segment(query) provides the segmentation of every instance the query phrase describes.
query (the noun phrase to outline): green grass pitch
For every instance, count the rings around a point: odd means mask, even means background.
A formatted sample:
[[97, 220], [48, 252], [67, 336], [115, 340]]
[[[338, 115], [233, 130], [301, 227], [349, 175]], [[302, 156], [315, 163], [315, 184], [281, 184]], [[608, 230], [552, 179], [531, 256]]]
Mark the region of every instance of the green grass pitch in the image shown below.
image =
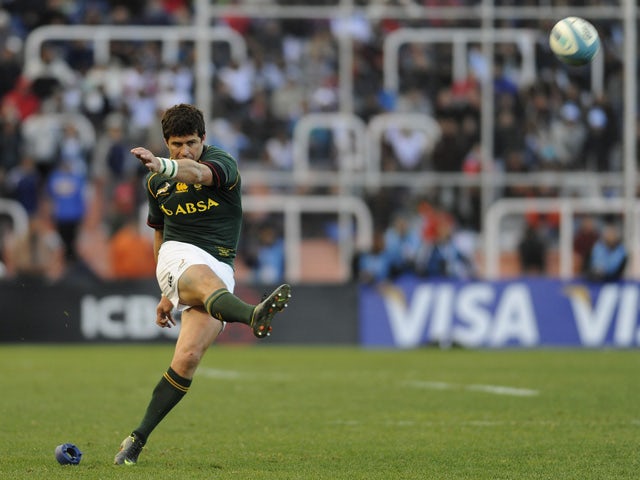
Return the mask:
[[[0, 346], [2, 370], [0, 377], [1, 440], [0, 473], [1, 479], [173, 479], [625, 479], [640, 477], [640, 353], [635, 351], [569, 350], [442, 351], [435, 349], [401, 351], [319, 347], [247, 347], [213, 346], [207, 354], [190, 391], [153, 434], [135, 467], [111, 465], [119, 443], [139, 421], [151, 392], [170, 360], [173, 346], [13, 346]], [[57, 444], [73, 442], [85, 453], [79, 466], [59, 466], [53, 453]]]

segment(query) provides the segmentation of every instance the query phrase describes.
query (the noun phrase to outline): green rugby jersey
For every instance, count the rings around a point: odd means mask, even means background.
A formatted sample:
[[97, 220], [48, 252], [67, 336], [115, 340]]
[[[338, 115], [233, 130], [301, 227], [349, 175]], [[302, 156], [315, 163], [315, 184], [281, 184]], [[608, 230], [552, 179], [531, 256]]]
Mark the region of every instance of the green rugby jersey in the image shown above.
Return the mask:
[[205, 145], [199, 162], [216, 164], [223, 169], [227, 182], [220, 187], [187, 184], [150, 171], [146, 178], [149, 212], [147, 222], [149, 226], [155, 229], [163, 229], [163, 241], [173, 240], [195, 245], [211, 254], [217, 259], [233, 267], [239, 238], [242, 220], [241, 187], [240, 177], [235, 159], [221, 148]]

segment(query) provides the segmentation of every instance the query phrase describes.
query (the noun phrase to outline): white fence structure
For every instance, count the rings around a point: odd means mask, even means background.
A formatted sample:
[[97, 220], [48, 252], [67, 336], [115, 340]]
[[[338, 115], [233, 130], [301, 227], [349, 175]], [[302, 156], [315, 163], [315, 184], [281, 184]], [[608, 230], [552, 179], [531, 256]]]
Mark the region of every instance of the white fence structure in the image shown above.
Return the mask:
[[[575, 216], [581, 214], [616, 214], [620, 215], [624, 214], [627, 207], [624, 200], [619, 198], [608, 199], [598, 198], [550, 198], [524, 199], [510, 198], [499, 200], [492, 204], [486, 215], [484, 252], [485, 258], [485, 267], [484, 276], [488, 279], [498, 279], [500, 275], [500, 263], [501, 223], [510, 215], [522, 216], [529, 212], [548, 213], [558, 213], [560, 217], [559, 240], [559, 274], [562, 279], [570, 279], [574, 274], [573, 234], [574, 228]], [[638, 246], [639, 234], [637, 228], [632, 234], [632, 245]], [[631, 258], [635, 273], [639, 264], [639, 260], [636, 255]], [[640, 202], [635, 202], [634, 210], [636, 218], [640, 213]]]
[[200, 106], [206, 118], [211, 118], [211, 85], [213, 74], [210, 64], [212, 43], [224, 43], [229, 45], [231, 58], [241, 63], [247, 58], [247, 47], [244, 38], [233, 29], [223, 26], [209, 26], [205, 28], [195, 28], [187, 26], [173, 26], [169, 28], [162, 26], [120, 26], [48, 25], [37, 28], [26, 38], [23, 56], [31, 61], [38, 61], [43, 43], [51, 41], [84, 41], [92, 44], [95, 64], [107, 64], [111, 57], [111, 42], [116, 41], [142, 42], [157, 41], [162, 44], [161, 53], [163, 61], [170, 65], [178, 62], [179, 46], [180, 42], [190, 41], [195, 43], [196, 80], [195, 91], [196, 103]]
[[17, 237], [22, 237], [28, 232], [29, 226], [29, 220], [28, 215], [22, 204], [14, 200], [4, 198], [0, 198], [0, 214], [8, 217], [11, 221], [12, 234]]
[[[495, 252], [490, 252], [500, 215], [506, 214], [504, 202], [491, 206], [496, 199], [496, 188], [516, 182], [530, 185], [569, 184], [581, 177], [600, 186], [608, 185], [619, 188], [624, 192], [616, 202], [615, 211], [621, 210], [625, 218], [625, 241], [634, 254], [639, 254], [636, 239], [636, 191], [638, 184], [636, 169], [637, 67], [637, 34], [638, 8], [635, 0], [621, 0], [619, 5], [571, 7], [495, 6], [493, 0], [482, 0], [478, 5], [466, 7], [426, 7], [408, 2], [402, 6], [388, 5], [383, 1], [372, 1], [366, 6], [356, 6], [353, 0], [339, 0], [332, 6], [305, 5], [282, 6], [266, 1], [244, 0], [224, 5], [208, 0], [195, 0], [195, 25], [191, 27], [88, 27], [46, 26], [34, 31], [25, 43], [25, 56], [38, 59], [42, 43], [49, 40], [83, 40], [93, 42], [97, 62], [108, 58], [110, 40], [142, 41], [153, 40], [163, 42], [163, 58], [170, 60], [175, 58], [180, 41], [194, 41], [196, 46], [196, 100], [207, 118], [211, 118], [211, 43], [218, 41], [229, 43], [232, 57], [241, 60], [247, 57], [246, 47], [241, 36], [229, 28], [210, 25], [214, 19], [234, 15], [262, 18], [346, 19], [356, 16], [370, 18], [477, 20], [481, 27], [476, 30], [456, 29], [429, 32], [404, 31], [389, 35], [384, 44], [385, 84], [390, 89], [397, 88], [397, 50], [407, 42], [452, 42], [455, 58], [454, 75], [464, 75], [466, 45], [468, 41], [478, 42], [485, 57], [492, 58], [496, 41], [516, 41], [523, 53], [525, 74], [531, 75], [533, 33], [526, 30], [501, 29], [494, 26], [501, 20], [556, 19], [571, 15], [619, 21], [622, 27], [624, 41], [620, 56], [623, 66], [624, 93], [623, 130], [623, 171], [619, 174], [600, 175], [590, 172], [558, 174], [551, 178], [545, 175], [497, 174], [485, 168], [477, 178], [454, 174], [375, 172], [371, 175], [345, 175], [345, 171], [335, 172], [311, 172], [307, 167], [304, 148], [297, 145], [297, 173], [245, 171], [243, 175], [246, 186], [253, 181], [275, 185], [298, 185], [304, 176], [304, 184], [354, 186], [366, 186], [373, 183], [385, 186], [409, 185], [416, 188], [433, 185], [481, 186], [483, 210], [488, 225], [484, 247], [491, 261], [487, 260], [489, 274], [495, 266]], [[352, 129], [356, 138], [355, 162], [361, 162], [365, 167], [378, 164], [370, 159], [370, 128], [353, 118], [353, 44], [349, 35], [342, 33], [337, 40], [339, 52], [339, 123], [340, 128]], [[482, 89], [481, 144], [486, 168], [493, 157], [493, 83], [487, 80]], [[366, 215], [362, 210], [365, 206], [362, 202], [325, 197], [312, 200], [314, 209], [355, 212], [363, 219]], [[298, 203], [300, 198], [274, 202], [260, 197], [260, 207], [280, 211], [286, 205]], [[597, 92], [601, 85], [603, 64], [601, 58], [592, 65], [592, 86]], [[298, 135], [301, 142], [313, 126], [326, 126], [326, 119], [316, 118], [307, 122]], [[291, 238], [302, 234], [291, 219], [287, 242], [297, 242]], [[561, 256], [562, 272], [567, 272], [570, 264]], [[287, 275], [297, 276], [295, 260]], [[568, 213], [579, 206], [569, 203], [564, 207]], [[253, 209], [253, 200], [249, 199], [246, 206]], [[631, 274], [639, 275], [637, 267]], [[566, 254], [565, 248], [561, 248], [561, 255]], [[546, 208], [542, 200], [538, 206]], [[350, 249], [343, 245], [343, 252]]]
[[284, 214], [284, 237], [286, 248], [285, 275], [288, 280], [297, 281], [302, 277], [301, 265], [302, 213], [336, 213], [344, 217], [348, 215], [355, 220], [355, 245], [347, 233], [350, 229], [348, 223], [342, 223], [338, 236], [339, 257], [342, 262], [348, 265], [354, 253], [355, 248], [366, 250], [371, 249], [373, 238], [373, 222], [370, 210], [361, 198], [350, 196], [337, 196], [279, 195], [259, 196], [243, 195], [243, 210], [253, 212], [280, 212]]
[[[285, 274], [288, 281], [299, 281], [302, 276], [302, 215], [307, 214], [316, 214], [323, 213], [336, 214], [339, 224], [338, 245], [339, 258], [343, 265], [348, 265], [356, 249], [365, 251], [371, 248], [373, 241], [373, 221], [371, 213], [365, 202], [359, 197], [342, 195], [334, 196], [288, 195], [249, 195], [245, 194], [242, 201], [244, 213], [275, 213], [282, 214], [284, 218], [284, 241], [286, 246], [285, 257]], [[146, 203], [140, 207], [138, 216], [140, 230], [152, 236], [152, 230], [146, 226], [148, 208]], [[343, 233], [351, 231], [353, 226], [355, 231], [355, 238]], [[2, 211], [2, 204], [0, 204], [0, 214]]]

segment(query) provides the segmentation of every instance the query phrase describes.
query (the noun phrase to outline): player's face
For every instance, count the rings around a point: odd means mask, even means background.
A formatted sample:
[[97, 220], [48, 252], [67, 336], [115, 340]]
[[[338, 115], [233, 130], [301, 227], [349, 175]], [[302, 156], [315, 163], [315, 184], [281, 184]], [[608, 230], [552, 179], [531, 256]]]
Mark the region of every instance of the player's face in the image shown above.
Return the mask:
[[203, 143], [204, 139], [195, 134], [182, 136], [172, 136], [167, 139], [166, 143], [168, 147], [171, 159], [187, 159], [198, 160], [201, 156], [204, 145]]

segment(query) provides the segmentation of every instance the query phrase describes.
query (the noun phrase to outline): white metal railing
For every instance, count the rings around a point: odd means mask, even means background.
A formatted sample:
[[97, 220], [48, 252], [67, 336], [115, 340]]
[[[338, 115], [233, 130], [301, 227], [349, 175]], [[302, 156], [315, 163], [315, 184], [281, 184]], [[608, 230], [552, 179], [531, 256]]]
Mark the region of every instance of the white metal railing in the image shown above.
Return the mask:
[[[385, 89], [390, 92], [397, 92], [399, 88], [399, 56], [400, 48], [405, 45], [418, 43], [427, 44], [448, 43], [453, 46], [453, 80], [462, 80], [468, 76], [468, 44], [477, 43], [487, 40], [487, 33], [480, 29], [439, 28], [429, 29], [401, 28], [390, 33], [385, 37], [383, 45], [383, 76]], [[526, 29], [496, 29], [490, 31], [489, 40], [496, 43], [503, 43], [510, 42], [517, 45], [522, 56], [522, 72], [523, 82], [529, 82], [535, 80], [535, 45], [540, 32], [536, 30]]]
[[[397, 92], [399, 88], [399, 56], [400, 48], [404, 45], [414, 43], [432, 44], [439, 43], [450, 43], [453, 47], [453, 80], [462, 80], [468, 76], [468, 44], [490, 41], [494, 43], [513, 43], [518, 47], [522, 57], [522, 71], [520, 81], [525, 84], [533, 82], [536, 77], [536, 65], [535, 50], [536, 44], [541, 34], [540, 30], [524, 29], [493, 29], [486, 31], [479, 29], [426, 29], [402, 28], [389, 33], [383, 42], [383, 73], [385, 89], [390, 92]], [[603, 55], [598, 55], [591, 64], [591, 89], [596, 94], [601, 94], [604, 87], [604, 64]]]
[[[133, 42], [158, 41], [162, 43], [162, 61], [169, 63], [178, 62], [179, 44], [185, 41], [195, 41], [203, 35], [192, 27], [186, 26], [171, 26], [170, 28], [162, 26], [111, 26], [107, 25], [99, 26], [77, 25], [47, 25], [36, 28], [32, 31], [25, 41], [24, 55], [25, 60], [32, 61], [39, 59], [42, 45], [49, 41], [85, 41], [93, 43], [93, 59], [98, 64], [107, 63], [111, 57], [110, 42], [115, 41], [129, 41]], [[208, 42], [223, 42], [229, 45], [232, 58], [239, 60], [246, 58], [247, 52], [246, 43], [242, 35], [228, 27], [222, 26], [208, 27], [204, 36]]]
[[545, 5], [540, 7], [522, 6], [509, 6], [493, 7], [494, 0], [486, 0], [475, 6], [427, 6], [412, 2], [405, 2], [401, 5], [394, 5], [387, 2], [376, 0], [370, 1], [366, 6], [356, 5], [354, 0], [337, 0], [335, 5], [317, 5], [312, 2], [306, 2], [306, 5], [279, 5], [275, 2], [250, 0], [242, 0], [231, 3], [214, 2], [210, 0], [196, 0], [196, 10], [212, 18], [221, 18], [225, 16], [244, 16], [264, 18], [291, 18], [320, 19], [332, 18], [337, 15], [356, 14], [375, 20], [394, 18], [407, 20], [426, 19], [466, 20], [483, 18], [489, 15], [497, 19], [513, 20], [515, 18], [534, 19], [562, 18], [570, 15], [606, 19], [618, 19], [622, 16], [620, 6], [555, 6]]
[[[396, 113], [392, 112], [373, 116], [368, 124], [354, 114], [338, 113], [317, 113], [304, 115], [297, 123], [293, 135], [293, 175], [290, 180], [300, 183], [317, 182], [328, 185], [343, 185], [348, 181], [348, 186], [358, 185], [374, 188], [380, 187], [382, 182], [381, 147], [381, 138], [389, 128], [406, 128], [423, 131], [427, 136], [429, 146], [434, 147], [442, 131], [437, 121], [428, 115], [416, 113]], [[312, 171], [309, 155], [310, 140], [313, 130], [324, 129], [344, 134], [353, 134], [354, 152], [343, 152], [339, 159], [336, 172], [324, 172]], [[402, 185], [420, 172], [404, 172], [397, 184]], [[364, 172], [364, 175], [348, 175], [355, 171]]]
[[356, 234], [355, 243], [348, 232], [340, 231], [338, 235], [338, 243], [341, 261], [348, 266], [356, 248], [366, 250], [371, 249], [373, 238], [373, 220], [369, 209], [361, 198], [352, 196], [335, 196], [275, 195], [261, 196], [243, 195], [243, 208], [245, 212], [276, 212], [284, 214], [284, 239], [286, 247], [285, 274], [288, 281], [300, 281], [302, 258], [301, 254], [302, 230], [302, 213], [331, 213], [352, 215], [355, 220]]
[[[372, 2], [364, 7], [354, 5], [354, 0], [340, 0], [335, 6], [282, 6], [269, 2], [240, 1], [235, 4], [221, 5], [208, 0], [195, 0], [195, 25], [188, 27], [53, 26], [42, 27], [33, 31], [25, 43], [25, 58], [38, 59], [41, 43], [47, 40], [85, 40], [93, 43], [96, 60], [104, 60], [109, 52], [109, 39], [137, 41], [154, 40], [162, 42], [164, 59], [172, 59], [177, 54], [180, 41], [190, 40], [196, 43], [196, 100], [208, 119], [212, 117], [210, 110], [211, 101], [211, 42], [216, 41], [229, 42], [232, 56], [242, 61], [247, 55], [243, 37], [227, 27], [210, 25], [216, 18], [236, 14], [249, 17], [272, 18], [345, 18], [351, 15], [362, 15], [370, 19], [392, 18], [407, 19], [481, 19], [482, 28], [476, 29], [485, 54], [493, 54], [492, 45], [501, 30], [493, 28], [495, 20], [530, 19], [555, 19], [570, 15], [623, 21], [624, 43], [621, 53], [624, 72], [623, 152], [624, 172], [619, 176], [613, 175], [583, 174], [597, 177], [599, 185], [609, 184], [624, 188], [625, 216], [630, 225], [634, 222], [635, 194], [637, 182], [635, 132], [635, 120], [637, 113], [636, 76], [638, 7], [634, 0], [621, 0], [620, 6], [544, 7], [495, 7], [492, 0], [483, 0], [481, 4], [470, 7], [426, 7], [418, 5], [395, 6]], [[489, 202], [485, 200], [493, 194], [494, 187], [524, 180], [527, 184], [548, 183], [550, 179], [516, 174], [498, 175], [484, 168], [480, 179], [459, 175], [425, 173], [421, 174], [397, 172], [381, 175], [380, 184], [386, 186], [403, 184], [421, 186], [450, 184], [455, 185], [478, 185], [482, 187], [484, 211], [488, 212]], [[348, 100], [352, 94], [352, 81], [343, 77], [351, 75], [352, 53], [344, 51], [351, 48], [351, 42], [339, 38], [340, 60], [340, 110], [349, 114], [353, 103]], [[482, 90], [482, 130], [483, 162], [489, 162], [493, 152], [491, 141], [492, 115], [491, 105], [493, 93], [490, 82]], [[304, 183], [330, 185], [345, 172], [313, 172]], [[256, 181], [286, 182], [290, 179], [294, 186], [297, 180], [294, 176], [280, 173], [272, 174], [255, 175]], [[366, 176], [352, 175], [347, 178], [351, 185], [365, 185], [368, 181]], [[576, 175], [570, 172], [551, 179], [551, 183], [559, 184]], [[599, 69], [604, 56], [599, 54], [591, 69]], [[464, 73], [465, 66], [458, 64], [454, 73], [458, 75]], [[79, 32], [84, 31], [80, 37], [65, 36], [71, 31]], [[592, 77], [592, 89], [598, 90], [598, 78]], [[461, 44], [457, 48], [462, 59], [464, 51]], [[243, 177], [251, 179], [251, 172], [244, 172]], [[630, 229], [628, 235], [635, 235], [635, 229]], [[385, 78], [384, 82], [398, 83]], [[632, 240], [627, 236], [627, 245]], [[392, 64], [397, 66], [397, 59]]]
[[[574, 275], [573, 253], [574, 215], [583, 213], [598, 214], [625, 214], [627, 207], [625, 200], [621, 198], [612, 199], [598, 198], [553, 198], [519, 199], [510, 198], [496, 201], [489, 209], [486, 215], [484, 247], [485, 261], [485, 278], [490, 279], [496, 279], [500, 277], [501, 223], [508, 215], [523, 215], [530, 212], [543, 213], [560, 213], [559, 241], [559, 274], [561, 278], [570, 278]], [[637, 250], [639, 234], [634, 228], [630, 251]], [[636, 255], [630, 255], [635, 260], [634, 265], [629, 273], [635, 276], [638, 272]], [[636, 217], [640, 212], [640, 202], [635, 202], [634, 210]]]
[[22, 237], [28, 232], [29, 224], [29, 219], [28, 214], [24, 207], [17, 201], [0, 197], [0, 215], [7, 215], [11, 220], [14, 233], [16, 237]]
[[[348, 216], [355, 220], [355, 238], [351, 234], [351, 229], [339, 229], [338, 238], [339, 259], [345, 265], [349, 265], [356, 250], [368, 251], [372, 246], [374, 225], [371, 213], [365, 202], [359, 197], [343, 195], [335, 196], [289, 195], [250, 195], [244, 194], [242, 200], [244, 212], [262, 213], [263, 212], [284, 214], [285, 274], [287, 281], [299, 281], [302, 275], [302, 251], [301, 247], [303, 239], [302, 224], [302, 214], [334, 213], [339, 217]], [[138, 224], [141, 231], [152, 235], [152, 231], [146, 225], [148, 206], [145, 202], [140, 208], [138, 214]]]
[[247, 57], [247, 47], [244, 38], [237, 31], [225, 26], [207, 26], [203, 28], [196, 28], [189, 26], [121, 26], [49, 25], [36, 28], [30, 33], [25, 42], [24, 58], [31, 62], [39, 60], [43, 43], [50, 41], [84, 41], [92, 43], [94, 60], [98, 64], [106, 64], [111, 57], [110, 41], [129, 41], [133, 42], [150, 41], [157, 41], [162, 43], [161, 55], [164, 62], [171, 64], [178, 62], [180, 42], [195, 41], [196, 69], [195, 99], [206, 118], [211, 118], [211, 80], [213, 70], [210, 65], [211, 61], [211, 44], [217, 42], [229, 44], [231, 58], [242, 63]]
[[367, 152], [366, 126], [363, 120], [353, 114], [341, 113], [313, 113], [305, 115], [296, 123], [293, 134], [293, 168], [294, 178], [301, 183], [307, 181], [311, 175], [309, 152], [311, 133], [317, 129], [340, 131], [353, 134], [354, 142], [354, 151], [340, 159], [338, 166], [339, 172], [343, 174], [347, 172], [357, 170], [363, 166]]

